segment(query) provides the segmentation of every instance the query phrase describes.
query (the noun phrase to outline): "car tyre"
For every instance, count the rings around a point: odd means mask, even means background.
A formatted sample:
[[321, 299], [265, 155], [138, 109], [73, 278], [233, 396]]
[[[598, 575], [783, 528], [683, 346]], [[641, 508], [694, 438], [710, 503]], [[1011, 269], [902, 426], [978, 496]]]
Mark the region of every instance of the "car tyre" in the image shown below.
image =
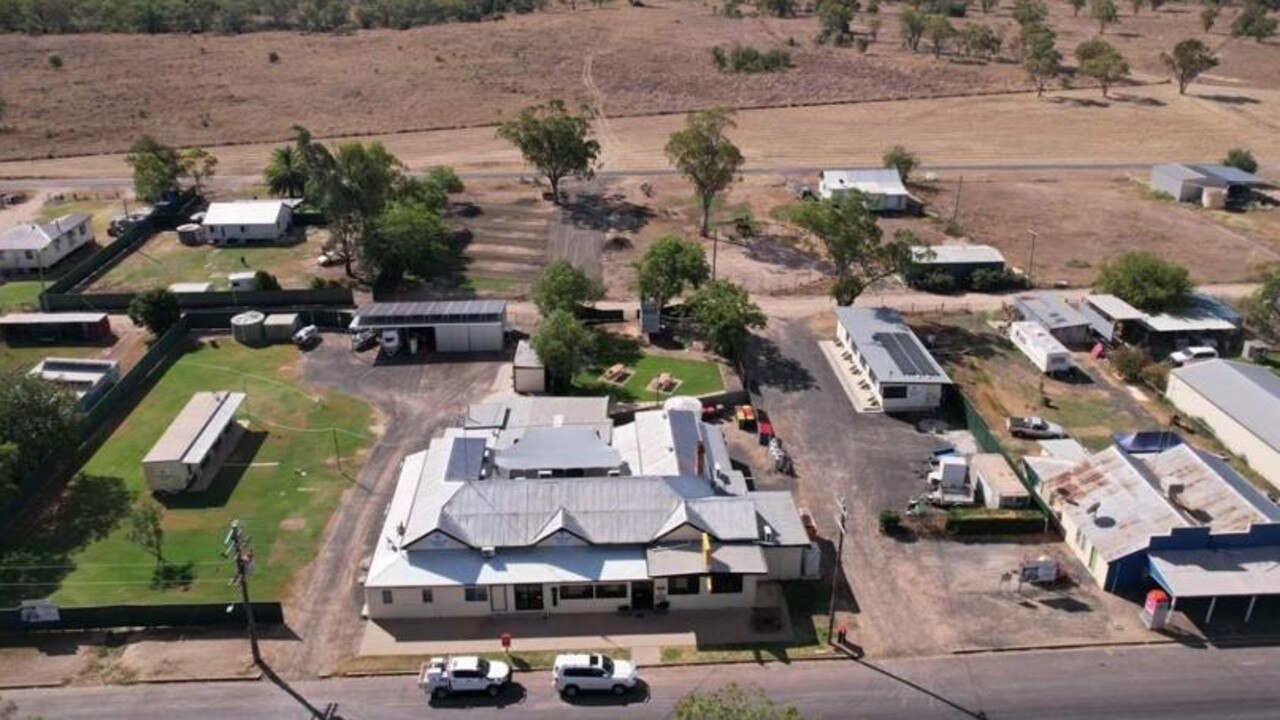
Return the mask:
[[611, 690], [613, 695], [618, 696], [622, 696], [627, 692], [627, 688], [624, 685], [618, 684], [613, 686]]
[[448, 693], [447, 689], [443, 687], [438, 687], [433, 689], [432, 693], [432, 697], [438, 699], [442, 699], [446, 697]]
[[497, 685], [491, 685], [485, 689], [489, 696], [494, 698], [498, 697], [501, 692], [501, 687]]
[[575, 685], [568, 685], [563, 689], [562, 693], [565, 697], [570, 698], [576, 697], [579, 693], [579, 688]]

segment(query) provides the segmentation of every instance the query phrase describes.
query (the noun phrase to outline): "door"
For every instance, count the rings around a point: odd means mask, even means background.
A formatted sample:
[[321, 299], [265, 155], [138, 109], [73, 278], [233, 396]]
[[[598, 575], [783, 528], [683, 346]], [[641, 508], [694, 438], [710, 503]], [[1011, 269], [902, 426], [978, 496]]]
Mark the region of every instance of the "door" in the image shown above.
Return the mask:
[[489, 589], [489, 596], [492, 612], [507, 612], [507, 597], [506, 586], [491, 586]]
[[525, 584], [514, 586], [515, 596], [515, 611], [535, 611], [544, 609], [543, 588], [542, 584]]
[[631, 605], [634, 610], [648, 610], [653, 608], [654, 604], [654, 583], [651, 581], [635, 581], [631, 583]]

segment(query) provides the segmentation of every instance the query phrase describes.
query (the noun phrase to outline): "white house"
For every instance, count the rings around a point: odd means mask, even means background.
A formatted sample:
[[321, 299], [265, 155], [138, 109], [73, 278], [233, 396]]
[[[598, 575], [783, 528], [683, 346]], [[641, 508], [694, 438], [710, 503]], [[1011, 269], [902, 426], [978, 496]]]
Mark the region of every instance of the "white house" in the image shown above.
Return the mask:
[[1247, 463], [1273, 485], [1280, 489], [1280, 379], [1266, 367], [1228, 360], [1211, 360], [1187, 365], [1171, 371], [1165, 396], [1181, 413], [1204, 422], [1228, 449], [1245, 459]]
[[207, 237], [214, 244], [235, 244], [257, 242], [277, 242], [283, 239], [291, 227], [293, 208], [299, 200], [249, 200], [248, 201], [214, 202], [209, 205], [202, 223]]
[[247, 396], [243, 392], [196, 392], [144, 458], [142, 468], [151, 492], [170, 493], [205, 490], [218, 472], [222, 463], [233, 449], [243, 430], [234, 415]]
[[[604, 444], [612, 435], [607, 414], [587, 418], [587, 405], [565, 404], [565, 398], [525, 398], [500, 413], [497, 426], [449, 428], [424, 451], [406, 456], [364, 584], [366, 612], [371, 619], [431, 618], [519, 613], [611, 613], [623, 607], [635, 610], [753, 607], [759, 582], [815, 576], [819, 561], [789, 492], [754, 492], [718, 479], [699, 416], [681, 397], [650, 414], [667, 433], [662, 445], [678, 434], [680, 458], [671, 474], [631, 474], [635, 444]], [[548, 418], [547, 424], [507, 428], [505, 419], [518, 419]], [[474, 406], [467, 415], [488, 419], [496, 405]], [[620, 426], [620, 438], [635, 436]], [[509, 474], [517, 464], [520, 477]]]
[[0, 235], [0, 274], [17, 276], [36, 275], [46, 271], [75, 250], [94, 241], [90, 215], [76, 213], [64, 215], [46, 223], [26, 223], [11, 228]]
[[907, 209], [910, 197], [898, 171], [892, 168], [880, 168], [878, 169], [826, 170], [821, 172], [819, 179], [819, 196], [823, 199], [830, 199], [848, 194], [849, 190], [855, 190], [867, 196], [874, 211], [902, 211]]
[[896, 311], [883, 308], [876, 309], [844, 306], [836, 308], [838, 341], [867, 380], [885, 412], [933, 411], [941, 404], [943, 387], [951, 384], [951, 380]]

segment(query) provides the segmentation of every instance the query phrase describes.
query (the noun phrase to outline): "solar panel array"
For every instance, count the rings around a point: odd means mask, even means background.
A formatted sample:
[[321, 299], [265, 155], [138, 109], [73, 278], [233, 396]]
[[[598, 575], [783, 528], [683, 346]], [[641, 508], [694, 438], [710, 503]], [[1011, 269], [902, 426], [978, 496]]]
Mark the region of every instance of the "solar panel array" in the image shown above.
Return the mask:
[[505, 314], [506, 304], [504, 300], [469, 300], [461, 301], [408, 302], [376, 303], [361, 308], [358, 313], [361, 327], [384, 326], [404, 326], [430, 324], [472, 323], [477, 322], [501, 322]]
[[873, 339], [882, 345], [900, 371], [905, 375], [920, 376], [930, 376], [937, 373], [931, 359], [916, 343], [912, 335], [904, 332], [881, 332], [873, 334]]

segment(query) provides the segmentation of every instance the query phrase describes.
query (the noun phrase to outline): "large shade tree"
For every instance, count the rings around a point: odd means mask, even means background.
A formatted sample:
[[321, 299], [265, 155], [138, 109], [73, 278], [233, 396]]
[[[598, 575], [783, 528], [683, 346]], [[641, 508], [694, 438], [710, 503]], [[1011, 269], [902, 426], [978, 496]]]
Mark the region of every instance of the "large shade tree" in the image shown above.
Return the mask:
[[550, 263], [543, 269], [533, 289], [533, 299], [541, 314], [545, 317], [558, 310], [563, 310], [573, 313], [578, 309], [591, 304], [603, 297], [604, 291], [603, 284], [569, 261], [561, 259]]
[[689, 299], [690, 315], [697, 334], [704, 339], [715, 352], [727, 358], [738, 358], [751, 330], [765, 328], [768, 319], [741, 286], [725, 280], [713, 280], [702, 285]]
[[1194, 288], [1187, 268], [1149, 252], [1138, 251], [1126, 253], [1102, 265], [1095, 287], [1097, 292], [1116, 296], [1137, 309], [1150, 313], [1159, 313], [1179, 309], [1187, 304]]
[[140, 199], [147, 202], [158, 202], [168, 193], [178, 188], [178, 179], [182, 169], [179, 154], [174, 148], [161, 143], [149, 135], [143, 135], [135, 141], [124, 160], [132, 169], [135, 194]]
[[50, 477], [50, 466], [66, 457], [69, 448], [76, 447], [83, 418], [76, 396], [64, 387], [19, 373], [0, 374], [0, 509], [4, 508], [17, 496], [22, 483]]
[[1173, 76], [1178, 86], [1180, 94], [1185, 94], [1189, 85], [1202, 74], [1217, 66], [1219, 61], [1210, 48], [1199, 39], [1191, 38], [1179, 42], [1170, 53], [1164, 53], [1161, 57], [1163, 63]]
[[502, 124], [498, 129], [498, 136], [514, 144], [520, 151], [526, 162], [546, 177], [551, 188], [553, 202], [560, 203], [560, 182], [567, 177], [591, 178], [600, 152], [600, 145], [592, 136], [590, 120], [585, 109], [578, 114], [570, 113], [562, 100], [555, 99], [544, 104], [523, 109], [517, 117]]
[[703, 236], [709, 235], [711, 209], [717, 195], [729, 187], [738, 177], [744, 159], [739, 149], [727, 136], [727, 131], [735, 127], [732, 111], [721, 108], [689, 113], [684, 128], [671, 134], [665, 147], [666, 154], [671, 163], [693, 184], [700, 203], [701, 211], [700, 231]]
[[568, 388], [574, 376], [584, 365], [594, 346], [595, 337], [583, 324], [568, 311], [561, 309], [553, 312], [542, 320], [531, 337], [531, 345], [546, 369], [552, 387], [562, 391]]
[[672, 235], [667, 235], [660, 238], [646, 251], [637, 264], [639, 291], [643, 302], [660, 308], [690, 288], [696, 288], [709, 278], [710, 272], [705, 253], [697, 242]]
[[806, 204], [795, 215], [795, 222], [818, 237], [822, 241], [836, 272], [836, 279], [830, 291], [839, 305], [850, 305], [875, 281], [902, 271], [911, 259], [910, 242], [896, 238], [886, 242], [865, 195], [852, 191], [834, 198]]

